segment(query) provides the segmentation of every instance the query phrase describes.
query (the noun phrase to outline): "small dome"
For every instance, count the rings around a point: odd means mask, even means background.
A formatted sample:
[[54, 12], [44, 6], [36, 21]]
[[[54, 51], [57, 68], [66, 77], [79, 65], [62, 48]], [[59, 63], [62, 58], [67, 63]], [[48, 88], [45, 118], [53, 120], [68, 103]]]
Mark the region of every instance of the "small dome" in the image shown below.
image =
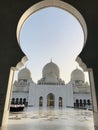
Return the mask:
[[56, 75], [57, 78], [59, 78], [59, 68], [56, 64], [51, 61], [51, 62], [45, 65], [42, 72], [43, 77], [47, 77], [47, 75], [49, 75], [50, 73], [54, 73], [52, 74]]
[[83, 71], [82, 71], [79, 69], [74, 69], [76, 70], [72, 71], [71, 76], [71, 80], [73, 81], [80, 80], [78, 81], [83, 81], [84, 83], [85, 79], [84, 75]]
[[23, 69], [19, 71], [18, 76], [18, 80], [23, 79], [30, 79], [31, 78], [31, 74], [30, 70], [25, 67], [24, 69], [23, 67]]

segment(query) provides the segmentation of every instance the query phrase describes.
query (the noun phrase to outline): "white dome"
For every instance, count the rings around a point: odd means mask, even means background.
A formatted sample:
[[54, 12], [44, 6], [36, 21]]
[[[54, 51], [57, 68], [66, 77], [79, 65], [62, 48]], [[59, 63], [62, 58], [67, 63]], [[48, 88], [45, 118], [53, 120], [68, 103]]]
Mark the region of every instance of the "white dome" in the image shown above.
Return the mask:
[[54, 73], [52, 74], [56, 75], [57, 78], [59, 78], [59, 68], [56, 64], [51, 61], [51, 62], [45, 65], [42, 72], [43, 76], [43, 77], [47, 77], [47, 75], [51, 74], [49, 73]]
[[25, 68], [23, 68], [23, 69], [19, 71], [18, 76], [18, 80], [23, 79], [30, 79], [31, 77], [31, 73], [29, 69]]
[[49, 73], [45, 79], [45, 83], [51, 84], [51, 83], [55, 84], [59, 82], [58, 81], [56, 75], [54, 73], [50, 73], [50, 75]]
[[71, 80], [74, 81], [79, 80], [84, 82], [85, 80], [84, 74], [83, 71], [82, 71], [79, 69], [74, 69], [76, 70], [72, 71], [71, 76]]

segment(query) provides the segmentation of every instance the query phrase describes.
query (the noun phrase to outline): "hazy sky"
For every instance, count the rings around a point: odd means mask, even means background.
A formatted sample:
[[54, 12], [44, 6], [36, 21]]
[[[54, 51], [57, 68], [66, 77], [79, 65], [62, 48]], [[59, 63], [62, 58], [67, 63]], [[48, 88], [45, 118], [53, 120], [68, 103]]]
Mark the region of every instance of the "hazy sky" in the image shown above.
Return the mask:
[[42, 74], [42, 68], [43, 68], [45, 64], [49, 63], [52, 57], [52, 61], [58, 65], [60, 70], [60, 75], [63, 80], [65, 80], [65, 84], [66, 83], [70, 80], [70, 73], [75, 69], [77, 65], [75, 61], [75, 60], [77, 56], [81, 51], [83, 47], [84, 36], [83, 31], [80, 24], [74, 16], [62, 9], [53, 7], [48, 7], [36, 12], [37, 13], [32, 14], [26, 21], [22, 27], [20, 35], [20, 44], [22, 49], [27, 56], [29, 60], [26, 64], [27, 67], [31, 70], [33, 82], [34, 80], [35, 82], [41, 78]]

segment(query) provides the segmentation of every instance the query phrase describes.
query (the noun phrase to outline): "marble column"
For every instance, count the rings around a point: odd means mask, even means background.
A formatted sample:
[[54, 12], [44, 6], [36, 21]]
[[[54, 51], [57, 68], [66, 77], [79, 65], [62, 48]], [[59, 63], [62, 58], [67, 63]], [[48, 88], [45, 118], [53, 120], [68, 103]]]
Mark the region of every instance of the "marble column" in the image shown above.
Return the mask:
[[93, 70], [92, 69], [88, 69], [89, 75], [90, 85], [91, 89], [92, 101], [93, 110], [94, 122], [95, 130], [98, 130], [98, 109], [97, 104], [96, 93], [94, 79]]

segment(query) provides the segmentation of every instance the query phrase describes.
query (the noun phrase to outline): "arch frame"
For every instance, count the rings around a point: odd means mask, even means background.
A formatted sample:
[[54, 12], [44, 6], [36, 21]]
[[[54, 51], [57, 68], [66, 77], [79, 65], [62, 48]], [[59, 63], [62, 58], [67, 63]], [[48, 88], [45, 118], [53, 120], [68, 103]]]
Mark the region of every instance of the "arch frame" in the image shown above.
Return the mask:
[[44, 8], [51, 7], [55, 7], [60, 8], [68, 12], [74, 16], [79, 22], [83, 30], [84, 34], [84, 45], [86, 44], [87, 36], [87, 26], [85, 21], [81, 13], [75, 8], [71, 5], [66, 2], [64, 2], [60, 0], [46, 0], [42, 1], [37, 3], [38, 4], [33, 5], [28, 9], [27, 9], [21, 17], [18, 23], [17, 28], [16, 34], [18, 42], [19, 44], [20, 42], [20, 33], [22, 26], [26, 20], [27, 19], [34, 13]]

